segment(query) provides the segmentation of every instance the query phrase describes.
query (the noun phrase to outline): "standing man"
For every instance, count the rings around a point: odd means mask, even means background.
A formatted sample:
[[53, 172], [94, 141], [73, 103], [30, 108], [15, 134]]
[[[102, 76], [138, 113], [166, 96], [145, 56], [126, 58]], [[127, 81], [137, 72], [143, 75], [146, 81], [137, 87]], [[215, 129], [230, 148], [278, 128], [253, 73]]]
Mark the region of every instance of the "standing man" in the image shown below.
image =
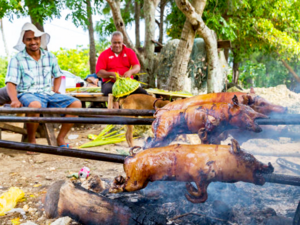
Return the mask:
[[[11, 106], [16, 108], [24, 106], [24, 107], [37, 108], [81, 108], [81, 103], [78, 99], [65, 95], [59, 94], [59, 89], [61, 81], [62, 72], [58, 65], [56, 57], [51, 53], [45, 50], [50, 39], [50, 35], [40, 31], [31, 23], [24, 23], [18, 43], [14, 48], [20, 52], [12, 58], [9, 64], [6, 77], [7, 92], [11, 100]], [[63, 124], [57, 138], [57, 144], [61, 147], [69, 147], [65, 142], [65, 137], [73, 125], [74, 124]], [[31, 143], [36, 143], [35, 134], [39, 123], [28, 123], [27, 126], [28, 141]], [[26, 114], [30, 117], [39, 117], [39, 114]], [[52, 75], [54, 78], [53, 92], [52, 89]], [[76, 117], [71, 115], [66, 115], [66, 117]]]
[[[98, 77], [102, 78], [102, 86], [101, 90], [105, 97], [112, 92], [112, 87], [115, 81], [116, 76], [115, 72], [117, 72], [120, 76], [125, 77], [132, 78], [133, 80], [133, 75], [140, 71], [140, 64], [138, 59], [135, 53], [132, 49], [126, 47], [123, 43], [123, 34], [118, 31], [112, 33], [111, 42], [111, 47], [102, 52], [99, 57], [96, 66], [96, 73]], [[136, 91], [131, 94], [148, 94], [143, 88], [139, 87]], [[117, 106], [114, 103], [114, 108]]]

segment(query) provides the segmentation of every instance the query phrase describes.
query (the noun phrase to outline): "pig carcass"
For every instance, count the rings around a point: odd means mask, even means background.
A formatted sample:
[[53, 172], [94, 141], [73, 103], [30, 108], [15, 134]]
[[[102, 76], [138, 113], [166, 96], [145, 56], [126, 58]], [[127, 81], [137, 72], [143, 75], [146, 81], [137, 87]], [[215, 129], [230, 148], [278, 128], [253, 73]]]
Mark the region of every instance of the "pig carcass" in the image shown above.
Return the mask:
[[265, 99], [255, 94], [254, 90], [252, 88], [249, 94], [241, 92], [221, 93], [213, 93], [200, 95], [196, 96], [175, 101], [168, 104], [161, 109], [157, 109], [156, 116], [158, 116], [166, 111], [170, 110], [174, 110], [185, 109], [191, 106], [201, 105], [208, 103], [218, 103], [223, 102], [230, 103], [232, 98], [236, 96], [241, 104], [244, 104], [249, 106], [256, 111], [264, 114], [268, 115], [272, 113], [287, 113], [287, 108], [277, 105], [272, 104]]
[[[109, 191], [112, 193], [136, 191], [146, 187], [149, 181], [152, 182], [160, 180], [183, 181], [187, 182], [186, 187], [189, 194], [184, 194], [188, 200], [194, 203], [202, 203], [206, 201], [207, 197], [207, 188], [210, 183], [216, 181], [232, 183], [240, 181], [253, 183], [259, 185], [263, 185], [265, 181], [262, 175], [264, 173], [272, 173], [274, 170], [271, 164], [266, 165], [256, 160], [254, 156], [241, 150], [239, 144], [232, 138], [232, 145], [180, 145], [180, 144], [157, 148], [147, 149], [125, 159], [124, 166], [124, 170], [126, 174], [126, 178], [120, 176], [116, 177]], [[189, 182], [195, 182], [197, 189], [194, 186]]]
[[202, 143], [219, 144], [221, 140], [227, 139], [227, 134], [225, 130], [237, 128], [244, 130], [248, 130], [256, 132], [261, 132], [262, 130], [254, 120], [258, 118], [268, 118], [268, 116], [257, 112], [248, 106], [246, 105], [239, 104], [238, 97], [234, 96], [231, 104], [225, 103], [211, 103], [188, 107], [187, 109], [166, 111], [156, 118], [152, 124], [152, 130], [154, 134], [154, 138], [145, 144], [145, 148], [165, 146], [175, 139], [176, 136], [180, 134], [186, 134], [197, 133]]

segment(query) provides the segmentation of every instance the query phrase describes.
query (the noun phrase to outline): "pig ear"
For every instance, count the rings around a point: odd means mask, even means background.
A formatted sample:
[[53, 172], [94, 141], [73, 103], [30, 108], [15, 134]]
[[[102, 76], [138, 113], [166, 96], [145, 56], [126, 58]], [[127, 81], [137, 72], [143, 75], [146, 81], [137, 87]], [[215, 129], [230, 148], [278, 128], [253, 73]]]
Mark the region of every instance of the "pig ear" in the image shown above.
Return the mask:
[[243, 98], [242, 103], [242, 104], [247, 105], [249, 104], [249, 96], [247, 95], [242, 95], [242, 100]]
[[233, 96], [232, 100], [234, 107], [235, 105], [239, 105], [238, 99], [236, 95], [234, 95], [234, 98]]
[[250, 89], [250, 94], [255, 94], [254, 88], [252, 86]]
[[232, 153], [235, 153], [236, 154], [240, 152], [241, 151], [239, 143], [234, 139], [231, 139], [231, 149]]

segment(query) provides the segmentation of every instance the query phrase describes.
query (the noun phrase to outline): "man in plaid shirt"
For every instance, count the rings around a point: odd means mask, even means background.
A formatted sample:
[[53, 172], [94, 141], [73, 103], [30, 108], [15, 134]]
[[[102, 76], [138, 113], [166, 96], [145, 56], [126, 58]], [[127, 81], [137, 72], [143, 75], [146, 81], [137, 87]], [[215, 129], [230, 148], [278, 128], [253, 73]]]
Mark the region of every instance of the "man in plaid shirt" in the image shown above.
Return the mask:
[[[9, 64], [6, 77], [6, 85], [8, 94], [11, 100], [11, 107], [17, 107], [44, 108], [48, 107], [51, 108], [81, 108], [81, 102], [76, 98], [60, 94], [59, 89], [61, 81], [62, 72], [58, 65], [56, 57], [51, 53], [43, 49], [46, 47], [51, 37], [46, 33], [39, 31], [32, 23], [27, 23], [23, 26], [19, 42], [14, 48], [20, 51], [16, 56], [12, 58]], [[74, 124], [63, 124], [57, 138], [57, 144], [61, 147], [69, 147], [65, 142], [65, 137], [73, 125]], [[27, 126], [28, 139], [30, 143], [36, 143], [35, 134], [39, 123], [28, 123]], [[39, 117], [39, 114], [26, 114], [30, 117]], [[52, 89], [52, 75], [54, 78], [53, 92]], [[71, 115], [66, 115], [66, 117], [75, 117]]]

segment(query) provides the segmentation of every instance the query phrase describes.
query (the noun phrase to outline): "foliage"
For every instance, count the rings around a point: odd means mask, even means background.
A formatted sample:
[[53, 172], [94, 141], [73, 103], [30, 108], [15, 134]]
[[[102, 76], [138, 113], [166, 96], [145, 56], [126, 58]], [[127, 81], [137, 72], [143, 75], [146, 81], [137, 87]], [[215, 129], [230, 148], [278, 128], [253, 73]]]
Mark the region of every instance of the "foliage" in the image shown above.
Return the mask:
[[[245, 88], [254, 87], [271, 87], [276, 86], [280, 84], [285, 84], [289, 89], [294, 90], [297, 88], [297, 82], [295, 82], [293, 77], [289, 73], [289, 72], [284, 66], [281, 61], [276, 60], [276, 55], [265, 54], [267, 53], [263, 52], [253, 53], [250, 58], [245, 60], [246, 61], [241, 62], [240, 71], [240, 80]], [[294, 70], [299, 72], [300, 66], [300, 62], [290, 62], [290, 64]], [[228, 81], [231, 82], [232, 80], [232, 70], [228, 75]]]
[[88, 65], [89, 59], [89, 50], [87, 49], [80, 49], [79, 47], [75, 49], [68, 49], [62, 48], [58, 51], [52, 53], [57, 57], [58, 63], [61, 69], [64, 70], [68, 71], [82, 78], [85, 78], [89, 73], [89, 63]]
[[[104, 18], [96, 22], [95, 30], [101, 37], [110, 36], [110, 34], [116, 30], [113, 18], [111, 14], [111, 9], [108, 3], [107, 3], [102, 6], [102, 15]], [[121, 6], [121, 15], [126, 27], [130, 26], [134, 21], [134, 2], [131, 0], [125, 0]]]
[[0, 88], [5, 86], [5, 79], [7, 71], [8, 63], [7, 59], [2, 57], [0, 57]]

